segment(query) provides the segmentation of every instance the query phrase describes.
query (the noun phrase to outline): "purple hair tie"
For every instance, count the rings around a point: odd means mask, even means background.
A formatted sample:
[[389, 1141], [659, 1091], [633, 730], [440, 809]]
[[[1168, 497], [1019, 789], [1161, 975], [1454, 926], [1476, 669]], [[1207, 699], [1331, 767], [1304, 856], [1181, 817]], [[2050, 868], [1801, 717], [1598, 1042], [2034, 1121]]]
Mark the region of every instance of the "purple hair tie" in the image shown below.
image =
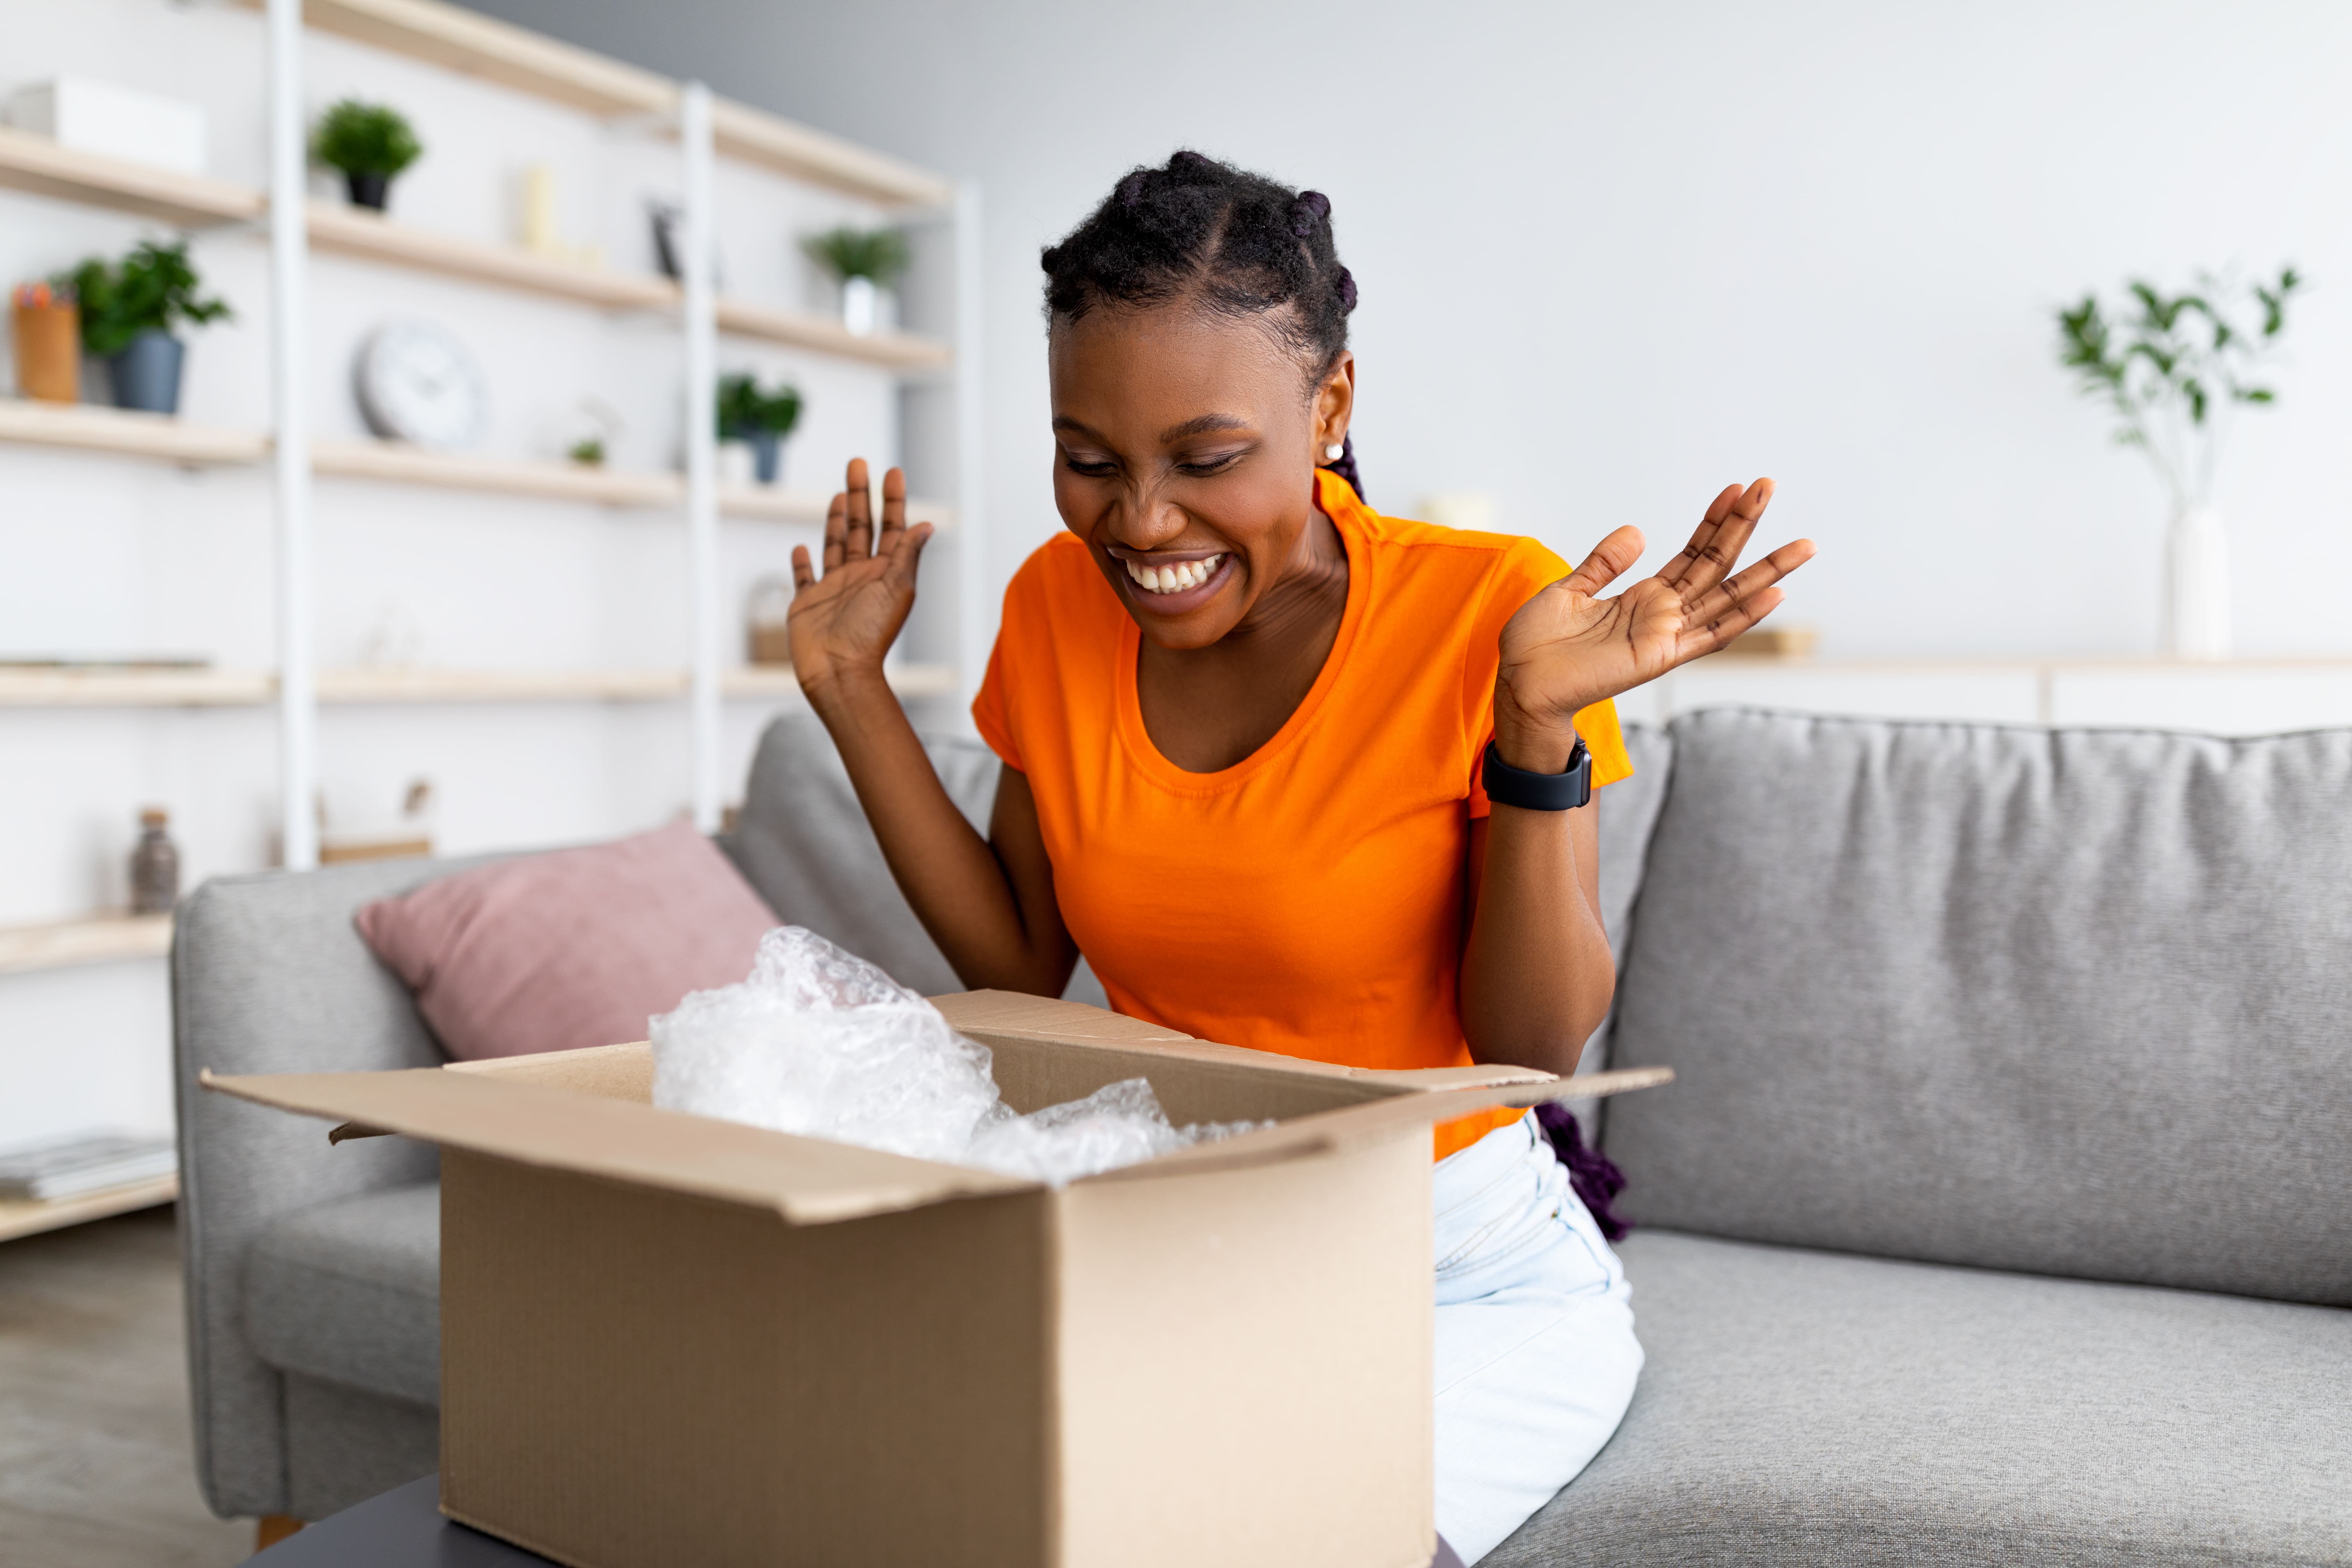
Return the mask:
[[1339, 268], [1337, 285], [1338, 295], [1344, 311], [1351, 313], [1358, 302], [1358, 289], [1349, 270], [1344, 265]]
[[1140, 205], [1149, 171], [1138, 169], [1123, 178], [1117, 188], [1117, 198], [1122, 208], [1131, 211]]
[[1311, 190], [1301, 192], [1292, 204], [1289, 218], [1289, 227], [1295, 237], [1303, 239], [1309, 237], [1317, 225], [1328, 216], [1331, 209], [1329, 199], [1322, 193]]

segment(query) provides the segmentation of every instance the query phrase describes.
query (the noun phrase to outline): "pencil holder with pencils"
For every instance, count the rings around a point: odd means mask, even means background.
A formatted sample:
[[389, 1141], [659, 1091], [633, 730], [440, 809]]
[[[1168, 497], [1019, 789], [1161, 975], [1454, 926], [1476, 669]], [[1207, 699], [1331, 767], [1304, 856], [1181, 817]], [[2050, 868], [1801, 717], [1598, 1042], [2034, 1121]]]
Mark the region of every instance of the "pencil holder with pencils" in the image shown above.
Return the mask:
[[71, 289], [42, 281], [19, 285], [12, 293], [12, 329], [17, 391], [21, 396], [69, 404], [78, 402], [80, 341], [78, 306]]

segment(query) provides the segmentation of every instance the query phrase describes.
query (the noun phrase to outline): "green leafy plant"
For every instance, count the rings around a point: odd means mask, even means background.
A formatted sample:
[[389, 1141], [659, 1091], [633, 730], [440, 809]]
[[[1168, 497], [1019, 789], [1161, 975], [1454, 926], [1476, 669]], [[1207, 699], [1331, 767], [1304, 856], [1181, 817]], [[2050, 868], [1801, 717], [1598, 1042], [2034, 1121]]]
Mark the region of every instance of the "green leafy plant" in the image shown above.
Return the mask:
[[571, 444], [566, 454], [570, 460], [576, 464], [588, 467], [603, 466], [606, 456], [605, 443], [600, 437], [583, 437]]
[[122, 353], [142, 331], [170, 331], [178, 321], [199, 325], [231, 317], [228, 306], [217, 299], [198, 299], [201, 279], [187, 260], [185, 242], [163, 246], [143, 241], [117, 265], [94, 258], [85, 261], [71, 273], [70, 283], [79, 300], [83, 346], [91, 354], [104, 359]]
[[721, 377], [717, 398], [717, 431], [721, 439], [744, 439], [755, 435], [786, 436], [795, 426], [803, 406], [799, 391], [788, 384], [780, 384], [772, 392], [763, 391], [753, 375], [732, 374]]
[[314, 132], [313, 148], [317, 161], [347, 174], [377, 174], [388, 178], [398, 174], [422, 156], [423, 149], [407, 120], [393, 108], [348, 99], [334, 103], [320, 119]]
[[806, 252], [829, 268], [838, 279], [866, 278], [880, 287], [889, 287], [907, 268], [910, 256], [905, 235], [894, 229], [862, 230], [845, 226], [804, 239]]
[[2075, 374], [2078, 391], [2108, 403], [2120, 418], [2115, 439], [2146, 451], [2178, 510], [2208, 503], [2231, 416], [2239, 406], [2272, 405], [2276, 393], [2252, 377], [2276, 352], [2289, 300], [2306, 281], [2290, 266], [2273, 281], [2244, 285], [2226, 277], [2200, 273], [2194, 290], [2169, 296], [2144, 279], [2128, 283], [2131, 304], [2109, 315], [2095, 293], [2057, 312], [2059, 363]]

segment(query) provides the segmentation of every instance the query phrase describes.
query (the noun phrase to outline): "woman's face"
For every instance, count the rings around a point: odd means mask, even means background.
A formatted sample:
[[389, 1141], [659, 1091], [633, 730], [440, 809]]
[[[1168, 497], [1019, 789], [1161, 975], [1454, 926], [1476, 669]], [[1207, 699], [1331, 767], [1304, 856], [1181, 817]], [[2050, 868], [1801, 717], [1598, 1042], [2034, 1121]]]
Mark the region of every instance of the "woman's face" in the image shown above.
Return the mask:
[[1085, 542], [1146, 637], [1167, 648], [1190, 649], [1214, 644], [1238, 625], [1292, 567], [1306, 565], [1315, 510], [1313, 471], [1323, 446], [1342, 439], [1352, 404], [1352, 356], [1344, 354], [1322, 386], [1308, 388], [1298, 357], [1261, 321], [1223, 316], [1180, 303], [1150, 310], [1096, 309], [1076, 321], [1056, 322], [1049, 342], [1056, 506], [1066, 526]]

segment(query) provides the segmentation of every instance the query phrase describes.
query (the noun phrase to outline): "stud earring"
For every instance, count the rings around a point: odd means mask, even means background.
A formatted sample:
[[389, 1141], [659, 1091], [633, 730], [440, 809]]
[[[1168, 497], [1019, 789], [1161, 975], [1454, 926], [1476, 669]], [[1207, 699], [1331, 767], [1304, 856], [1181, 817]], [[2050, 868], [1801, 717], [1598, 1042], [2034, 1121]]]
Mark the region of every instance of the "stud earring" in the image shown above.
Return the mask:
[[1337, 462], [1343, 457], [1345, 448], [1342, 443], [1329, 443], [1324, 448], [1324, 458], [1326, 462]]

